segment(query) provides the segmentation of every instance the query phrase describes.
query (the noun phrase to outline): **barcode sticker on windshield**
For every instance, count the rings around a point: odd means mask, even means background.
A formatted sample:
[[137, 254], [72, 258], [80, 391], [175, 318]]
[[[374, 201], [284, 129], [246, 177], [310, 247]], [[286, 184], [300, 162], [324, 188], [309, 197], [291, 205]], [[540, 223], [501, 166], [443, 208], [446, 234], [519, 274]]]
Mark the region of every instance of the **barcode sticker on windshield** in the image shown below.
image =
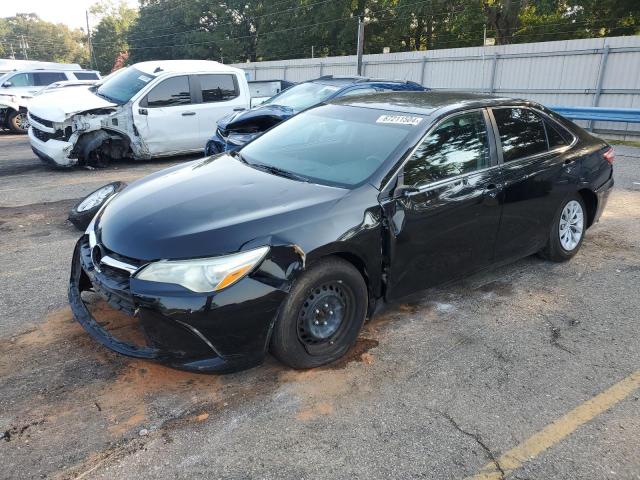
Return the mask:
[[377, 119], [376, 123], [395, 124], [408, 125], [417, 126], [424, 118], [412, 116], [398, 115], [382, 115]]

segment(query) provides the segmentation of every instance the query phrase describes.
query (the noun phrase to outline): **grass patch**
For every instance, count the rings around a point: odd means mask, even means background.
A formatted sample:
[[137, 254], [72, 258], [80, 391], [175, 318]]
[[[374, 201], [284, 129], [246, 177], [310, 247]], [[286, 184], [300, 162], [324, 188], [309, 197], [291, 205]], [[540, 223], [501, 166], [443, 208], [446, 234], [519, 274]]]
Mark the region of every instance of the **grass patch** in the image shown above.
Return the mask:
[[632, 147], [640, 148], [640, 141], [625, 140], [613, 139], [605, 139], [605, 141], [606, 141], [612, 145], [622, 145]]

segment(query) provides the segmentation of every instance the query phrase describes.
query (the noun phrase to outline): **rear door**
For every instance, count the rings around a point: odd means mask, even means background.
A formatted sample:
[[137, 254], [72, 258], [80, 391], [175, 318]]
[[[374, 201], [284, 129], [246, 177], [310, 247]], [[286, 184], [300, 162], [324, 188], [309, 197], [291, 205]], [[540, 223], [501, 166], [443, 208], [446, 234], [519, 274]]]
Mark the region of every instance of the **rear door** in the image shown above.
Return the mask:
[[388, 249], [389, 261], [387, 298], [396, 298], [421, 289], [457, 278], [488, 265], [493, 259], [493, 249], [500, 218], [500, 177], [491, 130], [487, 128], [489, 117], [484, 109], [453, 114], [441, 121], [422, 141], [404, 166], [398, 179], [400, 185], [415, 190], [382, 203], [389, 225]]
[[196, 151], [204, 146], [200, 141], [198, 120], [193, 102], [188, 74], [164, 79], [154, 86], [133, 108], [134, 120], [140, 136], [146, 145], [151, 156], [166, 155], [183, 152]]
[[569, 146], [573, 141], [572, 135], [543, 113], [524, 107], [497, 107], [491, 109], [494, 124], [497, 129], [496, 139], [502, 163], [503, 186], [504, 190], [503, 203], [503, 215], [496, 243], [496, 261], [508, 260], [521, 257], [536, 252], [546, 244], [551, 222], [561, 201], [570, 191], [574, 191], [578, 176], [575, 166], [575, 153], [568, 152]]
[[196, 113], [198, 121], [198, 145], [203, 149], [207, 141], [216, 130], [217, 121], [232, 112], [246, 109], [247, 100], [241, 93], [237, 75], [230, 73], [215, 74], [199, 74], [191, 76], [197, 104], [193, 105], [193, 109]]

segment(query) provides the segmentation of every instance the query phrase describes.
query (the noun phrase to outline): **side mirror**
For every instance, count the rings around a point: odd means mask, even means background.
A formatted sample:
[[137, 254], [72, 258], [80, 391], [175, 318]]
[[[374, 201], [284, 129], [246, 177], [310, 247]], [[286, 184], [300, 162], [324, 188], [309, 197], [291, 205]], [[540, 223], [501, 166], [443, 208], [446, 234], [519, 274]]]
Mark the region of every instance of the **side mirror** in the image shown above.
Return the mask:
[[404, 185], [402, 185], [397, 187], [394, 191], [393, 198], [395, 199], [399, 199], [404, 198], [409, 196], [410, 194], [415, 193], [421, 191], [417, 188], [412, 186]]
[[3, 89], [4, 88], [7, 88], [12, 86], [13, 85], [11, 81], [7, 81], [2, 84]]
[[140, 107], [138, 111], [140, 115], [148, 115], [148, 113], [147, 109], [141, 108]]

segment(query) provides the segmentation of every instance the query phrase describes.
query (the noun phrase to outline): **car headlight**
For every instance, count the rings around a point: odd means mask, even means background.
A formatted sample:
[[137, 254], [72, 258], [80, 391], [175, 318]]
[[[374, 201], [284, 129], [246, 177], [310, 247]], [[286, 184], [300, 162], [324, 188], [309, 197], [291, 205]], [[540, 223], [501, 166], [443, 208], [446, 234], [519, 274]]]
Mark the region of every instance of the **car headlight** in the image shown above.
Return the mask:
[[174, 261], [164, 260], [149, 264], [137, 273], [135, 277], [141, 280], [166, 283], [177, 284], [195, 292], [204, 293], [218, 291], [235, 283], [244, 277], [263, 260], [269, 249], [268, 245], [256, 249], [225, 256], [199, 259]]
[[230, 133], [226, 139], [228, 142], [237, 146], [242, 145], [250, 141], [256, 137], [258, 133]]

